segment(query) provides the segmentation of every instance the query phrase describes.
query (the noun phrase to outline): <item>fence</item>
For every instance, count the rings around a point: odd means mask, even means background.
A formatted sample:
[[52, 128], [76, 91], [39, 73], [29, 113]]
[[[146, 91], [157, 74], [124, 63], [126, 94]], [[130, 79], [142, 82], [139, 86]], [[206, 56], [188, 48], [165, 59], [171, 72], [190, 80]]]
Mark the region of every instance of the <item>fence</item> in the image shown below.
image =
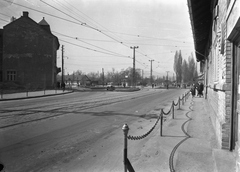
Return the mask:
[[179, 95], [179, 97], [177, 102], [176, 104], [173, 100], [170, 110], [168, 112], [164, 112], [164, 111], [162, 108], [160, 114], [152, 128], [146, 133], [140, 136], [134, 136], [128, 135], [129, 128], [127, 124], [124, 124], [122, 128], [124, 135], [124, 149], [123, 154], [124, 172], [130, 171], [128, 172], [135, 172], [135, 171], [130, 162], [127, 156], [128, 149], [127, 148], [128, 143], [128, 139], [131, 140], [140, 140], [146, 137], [154, 130], [160, 120], [160, 136], [162, 136], [163, 131], [162, 126], [163, 128], [163, 123], [164, 115], [166, 116], [172, 113], [172, 119], [174, 119], [174, 107], [177, 106], [178, 106], [178, 109], [180, 109], [181, 103], [182, 100], [182, 104], [183, 106], [189, 96], [189, 92], [188, 92], [184, 94], [183, 94], [181, 99]]
[[7, 91], [9, 92], [5, 91], [5, 93], [2, 89], [0, 92], [0, 100], [12, 99], [21, 98], [27, 98], [43, 96], [47, 95], [51, 95], [67, 93], [68, 92], [73, 90], [66, 90], [66, 91], [59, 89], [54, 89], [50, 90], [40, 89], [36, 90], [32, 89], [33, 90], [27, 89], [25, 90], [21, 90]]

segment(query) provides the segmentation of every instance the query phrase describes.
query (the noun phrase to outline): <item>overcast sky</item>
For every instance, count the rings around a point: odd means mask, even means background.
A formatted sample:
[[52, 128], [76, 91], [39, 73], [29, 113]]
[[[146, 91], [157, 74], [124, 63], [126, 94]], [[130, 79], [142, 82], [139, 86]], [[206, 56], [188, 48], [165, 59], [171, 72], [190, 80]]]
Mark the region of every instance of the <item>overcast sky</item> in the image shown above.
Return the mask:
[[[173, 61], [176, 50], [181, 50], [183, 58], [187, 59], [194, 50], [193, 40], [187, 4], [187, 0], [5, 0], [0, 0], [0, 28], [6, 25], [12, 16], [18, 18], [22, 15], [22, 11], [28, 11], [30, 18], [37, 22], [41, 21], [43, 17], [49, 23], [52, 33], [59, 38], [60, 46], [64, 45], [65, 65], [65, 72], [71, 74], [73, 71], [80, 70], [86, 73], [93, 72], [101, 72], [103, 67], [105, 72], [110, 71], [114, 68], [116, 72], [133, 66], [133, 50], [129, 47], [138, 46], [135, 56], [136, 58], [136, 68], [144, 70], [144, 76], [150, 76], [150, 60], [154, 60], [152, 64], [153, 75], [158, 76], [166, 75], [166, 71], [170, 71], [169, 75], [173, 75]], [[61, 48], [58, 52], [57, 66], [61, 67]]]

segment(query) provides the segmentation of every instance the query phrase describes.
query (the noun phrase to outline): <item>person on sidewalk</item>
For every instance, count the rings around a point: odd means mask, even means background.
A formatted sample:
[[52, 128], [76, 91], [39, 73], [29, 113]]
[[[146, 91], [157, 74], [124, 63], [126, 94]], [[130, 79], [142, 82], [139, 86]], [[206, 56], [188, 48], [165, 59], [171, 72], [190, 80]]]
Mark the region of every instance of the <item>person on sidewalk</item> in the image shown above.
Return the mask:
[[192, 97], [195, 97], [196, 91], [195, 85], [194, 83], [191, 87], [190, 91], [192, 95]]
[[64, 93], [65, 90], [65, 83], [63, 81], [61, 86], [63, 90]]
[[199, 97], [203, 96], [203, 92], [204, 86], [202, 82], [199, 83], [198, 91], [198, 95]]

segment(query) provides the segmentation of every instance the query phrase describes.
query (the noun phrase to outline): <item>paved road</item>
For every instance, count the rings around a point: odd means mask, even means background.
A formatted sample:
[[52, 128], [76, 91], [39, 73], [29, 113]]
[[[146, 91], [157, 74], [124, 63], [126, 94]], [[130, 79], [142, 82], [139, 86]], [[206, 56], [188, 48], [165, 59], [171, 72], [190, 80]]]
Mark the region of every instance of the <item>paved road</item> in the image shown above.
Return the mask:
[[[124, 123], [132, 124], [138, 120], [150, 119], [152, 110], [159, 108], [159, 105], [164, 106], [168, 105], [172, 100], [175, 100], [187, 90], [176, 89], [176, 90], [145, 89], [137, 92], [82, 92], [65, 95], [27, 100], [23, 100], [4, 102], [0, 102], [0, 135], [1, 139], [0, 144], [0, 160], [6, 167], [6, 171], [12, 172], [47, 171], [122, 171], [122, 133], [121, 128]], [[148, 124], [154, 123], [154, 119], [149, 122], [153, 122]]]

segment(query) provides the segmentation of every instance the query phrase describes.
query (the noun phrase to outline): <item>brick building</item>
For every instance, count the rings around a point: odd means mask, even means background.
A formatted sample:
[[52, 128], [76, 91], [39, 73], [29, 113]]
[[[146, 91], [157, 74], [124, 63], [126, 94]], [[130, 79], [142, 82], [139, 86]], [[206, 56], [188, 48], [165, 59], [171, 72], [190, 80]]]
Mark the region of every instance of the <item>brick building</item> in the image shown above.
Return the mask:
[[[29, 17], [28, 12], [23, 12], [23, 16], [11, 22], [3, 27], [2, 34], [3, 53], [2, 56], [2, 61], [0, 69], [2, 72], [2, 82], [14, 82], [27, 88], [51, 88], [55, 86], [56, 82], [56, 77], [58, 70], [56, 66], [56, 59], [57, 51], [59, 48], [59, 42], [57, 37], [52, 34], [49, 25], [44, 18], [38, 23], [37, 23]], [[0, 34], [1, 37], [1, 31]]]
[[3, 29], [0, 29], [0, 82], [4, 81], [3, 80], [2, 74], [3, 76], [2, 71], [3, 64], [2, 66], [3, 54]]
[[240, 82], [239, 84], [240, 76], [240, 28], [240, 0], [188, 0], [189, 11], [194, 39], [197, 61], [200, 62], [201, 70], [205, 75], [206, 94], [206, 98], [212, 108], [214, 113], [211, 116], [212, 122], [216, 133], [219, 148], [228, 150], [233, 152], [233, 153], [236, 158], [236, 171], [240, 171], [240, 118], [238, 117], [240, 112]]

